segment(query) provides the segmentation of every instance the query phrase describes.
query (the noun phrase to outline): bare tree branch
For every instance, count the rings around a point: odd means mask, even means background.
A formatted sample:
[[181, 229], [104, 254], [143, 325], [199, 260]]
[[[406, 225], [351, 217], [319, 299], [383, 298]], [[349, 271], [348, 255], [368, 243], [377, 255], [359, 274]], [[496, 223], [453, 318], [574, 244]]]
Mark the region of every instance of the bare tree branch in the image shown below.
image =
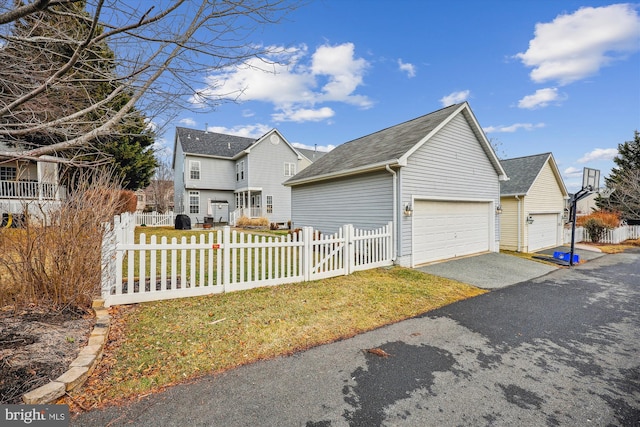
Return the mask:
[[[298, 0], [181, 0], [177, 1], [159, 0], [150, 8], [141, 0], [137, 3], [96, 0], [86, 0], [86, 11], [78, 9], [85, 2], [78, 0], [35, 0], [29, 4], [0, 9], [0, 130], [0, 138], [22, 149], [0, 150], [0, 159], [31, 159], [45, 156], [52, 161], [66, 151], [90, 146], [102, 137], [111, 136], [133, 111], [142, 109], [148, 118], [167, 117], [179, 109], [196, 108], [188, 99], [195, 94], [194, 88], [203, 85], [202, 72], [234, 67], [269, 51], [257, 43], [251, 43], [251, 36], [259, 26], [277, 23], [283, 15], [297, 6]], [[49, 135], [47, 143], [27, 144], [24, 139], [34, 135]], [[76, 19], [78, 28], [57, 28], [58, 21]], [[126, 93], [128, 102], [113, 108], [114, 101]], [[109, 60], [103, 53], [106, 42], [116, 57]], [[208, 100], [211, 107], [222, 100], [214, 98]], [[33, 57], [25, 57], [24, 51], [33, 52]], [[105, 67], [104, 61], [112, 61], [113, 65]], [[13, 29], [20, 27], [17, 35]]]

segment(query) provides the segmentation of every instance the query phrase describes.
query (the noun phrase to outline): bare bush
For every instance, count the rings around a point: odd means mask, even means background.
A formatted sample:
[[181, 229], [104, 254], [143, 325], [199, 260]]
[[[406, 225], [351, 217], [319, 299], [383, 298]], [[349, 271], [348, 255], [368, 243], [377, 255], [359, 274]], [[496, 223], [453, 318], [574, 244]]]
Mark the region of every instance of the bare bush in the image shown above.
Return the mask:
[[0, 302], [0, 306], [13, 306], [16, 311], [32, 303], [55, 311], [75, 310], [89, 308], [93, 297], [99, 295], [100, 287], [102, 237], [105, 223], [112, 220], [115, 213], [122, 210], [122, 201], [117, 186], [111, 183], [108, 176], [94, 177], [90, 180], [81, 178], [74, 186], [75, 190], [58, 206], [50, 209], [45, 206], [39, 206], [39, 216], [31, 215], [21, 229], [0, 229]]
[[250, 218], [245, 216], [241, 216], [236, 222], [236, 227], [265, 227], [269, 226], [268, 218], [264, 217], [254, 218]]

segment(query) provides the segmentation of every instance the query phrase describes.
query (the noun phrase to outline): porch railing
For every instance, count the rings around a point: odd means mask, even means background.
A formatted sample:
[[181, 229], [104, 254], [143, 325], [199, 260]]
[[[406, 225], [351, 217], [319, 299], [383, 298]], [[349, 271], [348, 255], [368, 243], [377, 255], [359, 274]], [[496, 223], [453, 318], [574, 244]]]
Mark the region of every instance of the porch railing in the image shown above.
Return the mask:
[[0, 181], [0, 199], [26, 199], [39, 200], [43, 199], [50, 200], [56, 200], [61, 198], [61, 187], [56, 184], [31, 181]]

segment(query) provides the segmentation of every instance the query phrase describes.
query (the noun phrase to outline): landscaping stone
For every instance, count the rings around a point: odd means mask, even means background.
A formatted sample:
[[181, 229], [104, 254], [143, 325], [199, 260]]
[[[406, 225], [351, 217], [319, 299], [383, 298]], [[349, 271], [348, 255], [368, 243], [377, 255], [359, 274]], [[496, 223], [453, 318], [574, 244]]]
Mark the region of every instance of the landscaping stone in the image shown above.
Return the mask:
[[63, 382], [52, 381], [45, 385], [31, 391], [23, 395], [23, 400], [25, 404], [45, 404], [50, 402], [58, 398], [64, 394], [66, 389]]

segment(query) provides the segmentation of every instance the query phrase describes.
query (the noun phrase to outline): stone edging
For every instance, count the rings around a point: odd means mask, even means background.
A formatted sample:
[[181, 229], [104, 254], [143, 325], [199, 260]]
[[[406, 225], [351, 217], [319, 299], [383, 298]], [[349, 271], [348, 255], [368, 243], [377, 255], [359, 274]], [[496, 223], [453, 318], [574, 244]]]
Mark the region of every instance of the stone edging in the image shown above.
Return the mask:
[[81, 349], [76, 359], [72, 361], [68, 370], [59, 377], [45, 385], [24, 394], [22, 398], [24, 403], [29, 404], [47, 404], [52, 402], [62, 396], [67, 392], [84, 383], [91, 374], [102, 356], [104, 346], [107, 340], [111, 322], [110, 316], [107, 310], [104, 306], [104, 300], [94, 300], [92, 306], [96, 316], [96, 321], [86, 346]]

